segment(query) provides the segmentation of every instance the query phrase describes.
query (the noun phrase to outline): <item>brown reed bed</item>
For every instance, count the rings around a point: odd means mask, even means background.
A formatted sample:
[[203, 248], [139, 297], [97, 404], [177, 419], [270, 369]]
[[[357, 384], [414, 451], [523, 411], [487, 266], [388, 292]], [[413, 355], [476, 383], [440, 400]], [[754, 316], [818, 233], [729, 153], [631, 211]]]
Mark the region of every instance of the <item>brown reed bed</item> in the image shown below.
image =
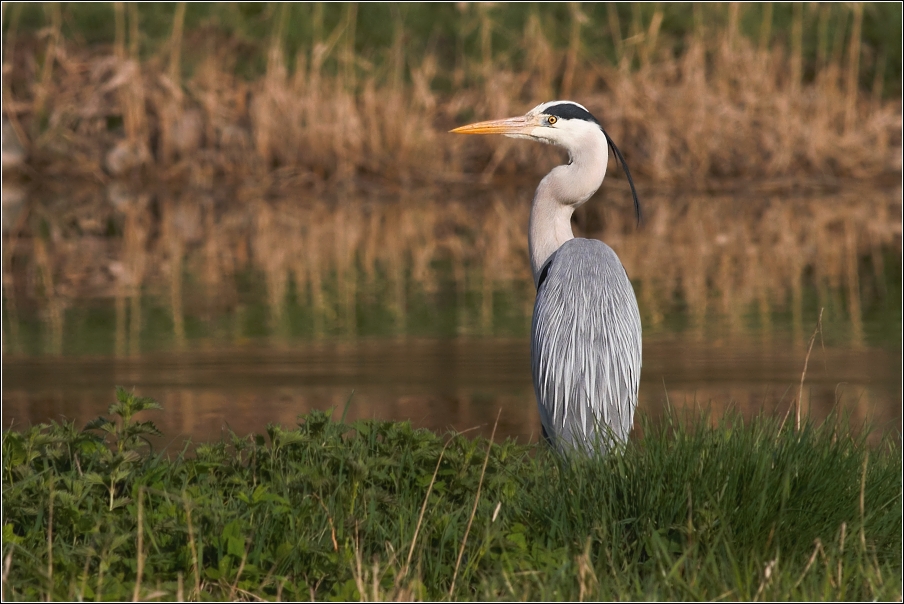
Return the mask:
[[[616, 65], [591, 54], [584, 43], [587, 21], [577, 4], [570, 6], [571, 29], [566, 47], [556, 45], [534, 14], [509, 52], [524, 55], [515, 68], [505, 54], [495, 56], [489, 40], [494, 26], [489, 7], [473, 8], [484, 47], [479, 58], [462, 57], [452, 76], [453, 90], [441, 92], [438, 54], [405, 55], [405, 28], [400, 20], [390, 50], [392, 70], [387, 74], [353, 55], [358, 10], [351, 4], [334, 30], [317, 32], [313, 45], [288, 58], [284, 50], [285, 8], [274, 19], [264, 74], [249, 80], [235, 74], [241, 48], [201, 32], [184, 39], [184, 4], [176, 9], [169, 42], [150, 58], [140, 53], [141, 30], [135, 5], [115, 3], [115, 40], [112, 48], [79, 46], [61, 37], [59, 7], [48, 6], [50, 24], [40, 40], [8, 33], [4, 59], [3, 109], [27, 147], [35, 174], [79, 176], [107, 182], [111, 175], [143, 175], [148, 179], [209, 185], [216, 179], [262, 178], [275, 168], [291, 169], [308, 178], [337, 183], [356, 178], [405, 186], [504, 174], [542, 174], [549, 154], [537, 146], [451, 138], [444, 132], [464, 120], [518, 114], [541, 101], [564, 96], [581, 101], [599, 116], [640, 177], [658, 186], [706, 187], [717, 181], [855, 178], [898, 180], [901, 168], [901, 102], [883, 99], [880, 77], [870, 92], [860, 88], [862, 5], [853, 5], [849, 34], [820, 39], [814, 76], [803, 77], [801, 44], [804, 13], [795, 9], [789, 45], [770, 44], [766, 21], [760, 43], [740, 34], [743, 5], [726, 6], [726, 26], [704, 30], [701, 24], [683, 40], [681, 54], [660, 40], [663, 12], [657, 9], [647, 23], [637, 17], [624, 36], [616, 15], [608, 25], [618, 43]], [[193, 59], [192, 74], [184, 76], [182, 64], [190, 46]], [[813, 17], [821, 28], [830, 10], [822, 6]]]

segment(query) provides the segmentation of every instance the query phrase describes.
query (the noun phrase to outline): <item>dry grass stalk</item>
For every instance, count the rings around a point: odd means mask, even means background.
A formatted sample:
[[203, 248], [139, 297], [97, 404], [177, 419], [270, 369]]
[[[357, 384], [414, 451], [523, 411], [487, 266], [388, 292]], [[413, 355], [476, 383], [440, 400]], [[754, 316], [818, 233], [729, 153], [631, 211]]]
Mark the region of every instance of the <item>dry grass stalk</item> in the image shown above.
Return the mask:
[[[25, 149], [29, 146], [30, 140], [18, 118], [18, 113], [15, 109], [16, 105], [10, 89], [6, 63], [3, 64], [2, 95], [4, 114], [9, 120], [12, 129]], [[9, 20], [9, 25], [5, 37], [4, 56], [10, 64], [13, 63], [17, 39], [18, 26], [21, 16], [23, 4], [19, 3], [13, 3]], [[7, 24], [6, 11], [8, 4], [2, 4], [3, 15], [2, 22]]]
[[60, 40], [60, 30], [62, 23], [62, 18], [59, 3], [48, 3], [44, 9], [50, 13], [51, 26], [51, 30], [46, 50], [39, 83], [34, 99], [34, 115], [43, 117], [44, 113], [45, 104], [49, 91], [50, 83], [54, 64], [56, 60], [57, 50]]
[[474, 503], [462, 541], [456, 562], [452, 580], [449, 591], [450, 598], [454, 592], [457, 578], [459, 573], [460, 566], [467, 540], [480, 499], [480, 495], [491, 448], [490, 446], [494, 441], [495, 434], [501, 412], [500, 408], [490, 437], [488, 442], [487, 451], [480, 475], [479, 481]]
[[813, 334], [810, 339], [801, 378], [799, 393], [797, 400], [795, 424], [795, 430], [800, 431], [802, 395], [802, 391], [807, 369], [810, 354], [817, 335], [821, 332], [821, 321], [823, 313], [823, 309], [821, 309], [817, 320], [817, 324]]
[[194, 580], [194, 588], [193, 592], [189, 593], [189, 599], [199, 599], [201, 596], [201, 582], [200, 573], [201, 571], [191, 517], [191, 503], [187, 495], [183, 492], [183, 506], [186, 516], [186, 522], [189, 539], [189, 545], [192, 557], [192, 572]]
[[330, 528], [331, 534], [331, 539], [334, 551], [338, 553], [339, 549], [337, 540], [336, 533], [335, 525], [330, 514], [328, 509], [319, 496], [315, 494], [310, 495], [315, 499], [324, 511], [326, 515]]
[[568, 49], [566, 54], [564, 71], [562, 77], [561, 92], [561, 96], [565, 98], [571, 98], [572, 86], [577, 65], [578, 57], [581, 47], [581, 31], [582, 25], [588, 21], [587, 17], [582, 12], [578, 3], [569, 1], [568, 5], [571, 18], [571, 25]]
[[579, 587], [579, 596], [578, 601], [584, 602], [588, 595], [592, 594], [599, 588], [599, 581], [593, 566], [591, 555], [591, 541], [588, 539], [583, 553], [577, 556], [577, 560]]
[[9, 548], [8, 552], [4, 559], [4, 562], [2, 576], [2, 580], [0, 580], [0, 597], [5, 600], [5, 591], [9, 574], [11, 568], [13, 548]]
[[865, 533], [865, 490], [867, 471], [869, 459], [869, 452], [864, 457], [863, 468], [861, 476], [860, 495], [859, 501], [860, 521], [860, 535], [862, 552], [866, 553], [867, 549]]
[[418, 536], [429, 499], [431, 493], [446, 449], [450, 441], [445, 444], [438, 458], [437, 464], [428, 487], [419, 515], [418, 520], [412, 540], [408, 555], [404, 566], [399, 577], [399, 581], [403, 580], [408, 574], [416, 545]]
[[846, 522], [842, 522], [840, 533], [840, 542], [838, 559], [837, 570], [837, 585], [843, 585], [843, 556], [846, 537], [847, 527]]
[[54, 599], [53, 594], [53, 523], [54, 499], [54, 494], [53, 483], [54, 477], [49, 477], [48, 509], [47, 532], [47, 573], [46, 575], [48, 588], [47, 595], [47, 601], [51, 601]]
[[140, 589], [143, 576], [145, 559], [143, 526], [144, 520], [143, 516], [144, 494], [144, 487], [140, 486], [138, 494], [137, 519], [137, 558], [136, 579], [133, 594], [133, 602], [141, 601], [141, 593]]
[[848, 63], [846, 77], [845, 116], [845, 130], [850, 131], [854, 126], [856, 118], [857, 104], [859, 93], [859, 71], [863, 7], [862, 3], [856, 3], [852, 5], [853, 17], [854, 16], [848, 53]]
[[235, 601], [235, 596], [237, 592], [240, 592], [244, 595], [252, 596], [256, 600], [260, 601], [260, 598], [241, 589], [238, 586], [241, 576], [244, 570], [251, 544], [250, 539], [246, 544], [241, 560], [236, 572], [236, 576], [234, 581], [230, 587], [229, 595], [227, 599], [231, 601]]

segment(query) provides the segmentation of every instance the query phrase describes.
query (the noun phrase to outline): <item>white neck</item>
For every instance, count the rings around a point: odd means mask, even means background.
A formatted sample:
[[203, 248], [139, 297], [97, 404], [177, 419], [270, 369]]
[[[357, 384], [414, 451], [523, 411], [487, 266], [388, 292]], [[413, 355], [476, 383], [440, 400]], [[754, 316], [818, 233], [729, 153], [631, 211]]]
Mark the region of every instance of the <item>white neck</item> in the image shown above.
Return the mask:
[[529, 245], [534, 282], [536, 286], [540, 271], [548, 259], [561, 245], [574, 238], [570, 221], [574, 210], [588, 200], [600, 187], [604, 179], [608, 158], [608, 148], [605, 136], [602, 131], [594, 129], [586, 134], [587, 140], [575, 141], [574, 149], [584, 150], [579, 152], [569, 149], [571, 160], [569, 164], [556, 167], [544, 177], [536, 191], [531, 210], [529, 229]]

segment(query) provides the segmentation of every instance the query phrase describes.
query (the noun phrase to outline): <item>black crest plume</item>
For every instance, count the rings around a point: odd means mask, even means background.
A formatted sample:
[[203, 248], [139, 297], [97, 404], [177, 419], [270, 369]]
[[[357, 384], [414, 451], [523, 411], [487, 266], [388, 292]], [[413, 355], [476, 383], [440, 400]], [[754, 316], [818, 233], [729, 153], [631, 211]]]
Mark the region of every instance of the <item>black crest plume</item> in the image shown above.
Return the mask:
[[616, 163], [620, 165], [625, 173], [631, 187], [635, 210], [636, 218], [639, 226], [642, 222], [642, 213], [636, 189], [629, 169], [621, 153], [608, 134], [597, 119], [590, 113], [581, 107], [573, 103], [567, 102], [553, 105], [545, 109], [544, 113], [548, 115], [554, 115], [563, 119], [578, 119], [595, 123], [603, 133], [606, 138], [608, 145], [614, 153], [616, 158]]

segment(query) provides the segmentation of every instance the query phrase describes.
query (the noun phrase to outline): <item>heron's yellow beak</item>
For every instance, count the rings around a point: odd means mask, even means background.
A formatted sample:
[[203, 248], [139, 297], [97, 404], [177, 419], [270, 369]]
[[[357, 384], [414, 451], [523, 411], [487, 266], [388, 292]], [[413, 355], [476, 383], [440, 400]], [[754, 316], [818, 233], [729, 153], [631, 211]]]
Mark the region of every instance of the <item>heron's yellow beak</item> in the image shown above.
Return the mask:
[[528, 119], [527, 116], [505, 118], [507, 119], [485, 121], [459, 127], [450, 131], [451, 133], [466, 134], [492, 134], [515, 135], [528, 135], [536, 125], [532, 119]]

